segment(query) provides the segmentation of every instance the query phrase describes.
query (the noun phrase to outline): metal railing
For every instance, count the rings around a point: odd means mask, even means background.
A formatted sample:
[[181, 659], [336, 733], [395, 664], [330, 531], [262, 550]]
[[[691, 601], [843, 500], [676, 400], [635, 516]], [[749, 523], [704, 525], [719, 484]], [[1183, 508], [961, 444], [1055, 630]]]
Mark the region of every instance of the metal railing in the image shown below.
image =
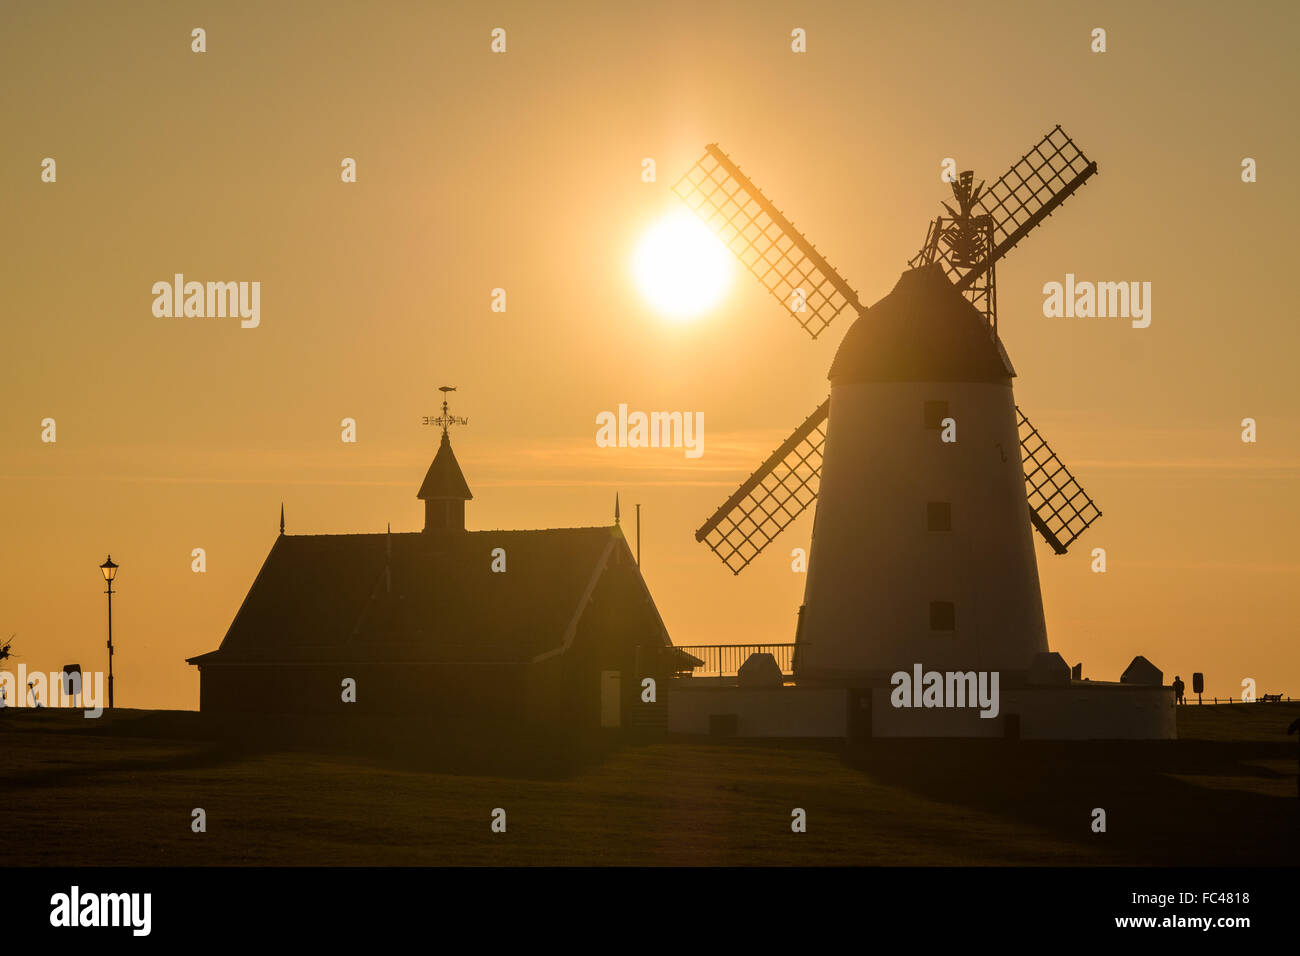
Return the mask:
[[1231, 705], [1238, 704], [1242, 705], [1260, 703], [1293, 703], [1297, 700], [1289, 696], [1284, 696], [1280, 694], [1262, 694], [1250, 701], [1230, 697], [1222, 699], [1215, 697], [1206, 700], [1197, 695], [1195, 700], [1192, 695], [1185, 695], [1182, 706], [1197, 705], [1224, 704]]
[[736, 676], [741, 665], [754, 653], [771, 653], [783, 674], [789, 675], [793, 673], [794, 643], [784, 644], [705, 645], [685, 646], [675, 645], [676, 649], [703, 661], [703, 665], [689, 672], [695, 677], [725, 677]]

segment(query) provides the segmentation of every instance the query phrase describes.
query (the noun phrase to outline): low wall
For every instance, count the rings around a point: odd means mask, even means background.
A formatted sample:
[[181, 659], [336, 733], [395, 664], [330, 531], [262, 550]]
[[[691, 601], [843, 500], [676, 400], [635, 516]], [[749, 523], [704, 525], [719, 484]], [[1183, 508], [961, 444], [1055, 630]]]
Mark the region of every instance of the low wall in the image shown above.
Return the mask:
[[1018, 692], [1019, 699], [1012, 697], [1009, 706], [1022, 709], [1022, 737], [1036, 739], [1177, 739], [1176, 704], [1172, 687], [1093, 682], [1072, 682], [1068, 688], [1031, 688]]
[[847, 709], [847, 692], [841, 688], [794, 686], [758, 689], [685, 680], [674, 683], [668, 696], [668, 728], [670, 733], [708, 735], [713, 716], [735, 715], [735, 735], [745, 737], [844, 737], [846, 733]]
[[940, 708], [896, 708], [891, 705], [889, 687], [872, 692], [872, 735], [879, 737], [1002, 737], [1008, 734], [1009, 725], [1018, 720], [1018, 736], [1023, 739], [1174, 739], [1176, 735], [1175, 699], [1171, 687], [1136, 685], [1076, 680], [1067, 686], [1011, 688], [1001, 692], [997, 718], [980, 718], [978, 709]]
[[[1067, 686], [1011, 688], [1001, 692], [997, 718], [981, 718], [979, 708], [893, 708], [888, 686], [871, 690], [870, 734], [875, 737], [1004, 737], [1010, 733], [1026, 740], [1176, 739], [1176, 712], [1173, 688], [1077, 680]], [[713, 717], [734, 721], [734, 735], [745, 737], [847, 737], [850, 699], [865, 691], [805, 684], [768, 689], [749, 689], [714, 682], [675, 681], [668, 696], [668, 728], [671, 733], [708, 735]]]

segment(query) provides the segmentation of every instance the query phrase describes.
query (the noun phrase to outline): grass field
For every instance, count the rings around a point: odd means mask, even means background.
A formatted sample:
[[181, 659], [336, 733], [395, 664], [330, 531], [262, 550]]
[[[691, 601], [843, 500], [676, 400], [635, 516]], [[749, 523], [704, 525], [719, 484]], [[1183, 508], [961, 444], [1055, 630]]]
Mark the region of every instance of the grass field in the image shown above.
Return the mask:
[[[220, 739], [193, 713], [120, 710], [91, 721], [72, 711], [9, 710], [0, 714], [0, 788], [7, 838], [0, 847], [0, 865], [570, 865], [784, 865], [1295, 864], [1300, 849], [1300, 803], [1296, 795], [1296, 739], [1285, 734], [1300, 705], [1259, 704], [1180, 708], [1178, 742], [875, 741], [860, 749], [826, 743], [681, 740], [565, 747], [561, 760], [546, 740], [456, 740], [455, 747], [381, 747], [363, 740], [330, 749], [276, 741], [269, 725], [256, 744]], [[498, 806], [507, 812], [507, 833], [490, 832], [490, 814]], [[791, 809], [807, 810], [807, 833], [791, 833]], [[1095, 834], [1090, 827], [1093, 807], [1107, 810], [1107, 831]], [[207, 832], [191, 832], [191, 810], [206, 810]]]

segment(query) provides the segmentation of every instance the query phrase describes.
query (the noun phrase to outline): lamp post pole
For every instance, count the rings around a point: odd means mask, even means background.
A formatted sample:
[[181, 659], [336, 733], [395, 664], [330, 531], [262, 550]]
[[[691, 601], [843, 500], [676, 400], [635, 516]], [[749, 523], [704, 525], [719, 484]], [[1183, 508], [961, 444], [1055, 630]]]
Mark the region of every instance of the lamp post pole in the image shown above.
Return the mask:
[[108, 638], [107, 642], [108, 656], [108, 706], [111, 710], [114, 705], [113, 648], [112, 635], [111, 599], [113, 592], [112, 585], [118, 566], [111, 561], [111, 554], [100, 568], [107, 585], [108, 605]]
[[107, 581], [108, 587], [106, 593], [108, 597], [108, 614], [107, 618], [108, 628], [108, 639], [107, 643], [108, 655], [108, 706], [111, 710], [114, 705], [113, 658], [111, 602], [112, 594], [112, 581]]

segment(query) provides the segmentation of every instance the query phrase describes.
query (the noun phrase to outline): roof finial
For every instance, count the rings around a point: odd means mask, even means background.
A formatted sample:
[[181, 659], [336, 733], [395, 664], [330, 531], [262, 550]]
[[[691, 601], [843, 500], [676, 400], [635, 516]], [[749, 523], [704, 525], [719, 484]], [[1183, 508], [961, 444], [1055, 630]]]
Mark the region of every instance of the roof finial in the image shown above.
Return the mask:
[[614, 511], [615, 522], [615, 526], [618, 526], [620, 522], [620, 514], [619, 497], [616, 491], [615, 513]]
[[442, 414], [436, 417], [425, 416], [422, 421], [423, 424], [431, 424], [441, 426], [443, 439], [447, 439], [449, 426], [459, 424], [468, 425], [468, 418], [449, 415], [448, 393], [456, 391], [456, 387], [448, 386], [442, 386], [438, 389], [443, 393]]
[[279, 531], [280, 535], [285, 535], [285, 529], [284, 504], [282, 501], [281, 507]]

